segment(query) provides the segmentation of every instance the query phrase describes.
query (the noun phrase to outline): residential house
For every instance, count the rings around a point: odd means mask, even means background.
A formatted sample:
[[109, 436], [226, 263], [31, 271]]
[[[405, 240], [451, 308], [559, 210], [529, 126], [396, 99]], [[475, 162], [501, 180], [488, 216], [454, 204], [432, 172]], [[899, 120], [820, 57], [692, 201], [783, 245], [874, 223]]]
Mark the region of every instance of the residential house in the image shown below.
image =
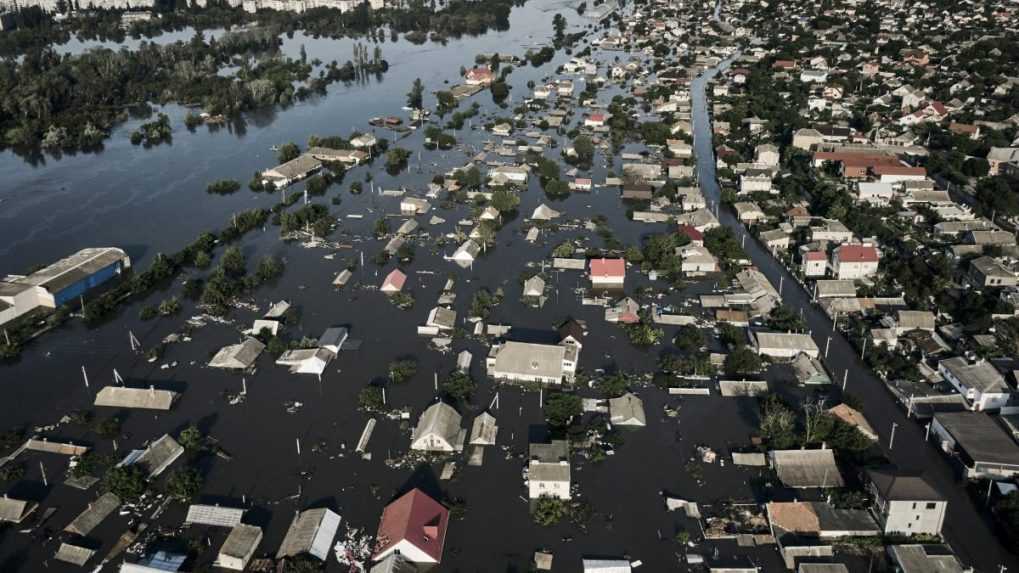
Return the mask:
[[964, 397], [972, 410], [978, 411], [999, 409], [1007, 404], [1011, 396], [1011, 390], [1004, 378], [990, 362], [983, 360], [971, 363], [965, 357], [952, 357], [938, 362], [938, 372], [947, 381]]
[[255, 338], [248, 337], [242, 343], [226, 346], [219, 350], [215, 356], [209, 361], [209, 367], [214, 368], [237, 370], [247, 370], [253, 366], [257, 358], [265, 348], [265, 345]]
[[415, 564], [434, 565], [441, 562], [449, 521], [449, 510], [419, 489], [416, 488], [396, 499], [384, 508], [376, 537], [376, 546], [372, 561], [382, 561], [395, 554]]
[[700, 245], [696, 244], [689, 244], [685, 246], [676, 248], [676, 252], [681, 259], [681, 265], [680, 269], [686, 276], [699, 276], [709, 273], [718, 272], [719, 268], [719, 264], [717, 258], [712, 255], [708, 249], [703, 246], [703, 240]]
[[771, 167], [777, 167], [780, 162], [780, 155], [778, 147], [772, 144], [762, 144], [757, 146], [755, 153], [755, 164]]
[[841, 280], [860, 279], [872, 276], [878, 272], [879, 258], [877, 249], [873, 246], [857, 245], [844, 245], [835, 248], [832, 259], [832, 268], [834, 276]]
[[276, 560], [301, 555], [310, 555], [322, 561], [326, 561], [333, 548], [332, 543], [341, 520], [340, 516], [328, 509], [318, 508], [299, 512], [294, 516], [282, 543], [276, 555]]
[[634, 394], [627, 392], [621, 397], [609, 399], [609, 416], [611, 424], [618, 426], [646, 426], [646, 418], [642, 400]]
[[1004, 173], [1004, 166], [1010, 164], [1014, 165], [1019, 164], [1019, 147], [1009, 147], [1005, 148], [999, 147], [991, 147], [986, 158], [989, 164], [989, 175], [999, 175]]
[[213, 566], [238, 571], [244, 571], [247, 567], [263, 537], [262, 529], [256, 526], [243, 524], [238, 524], [232, 528], [230, 532], [219, 551]]
[[468, 69], [463, 79], [467, 85], [484, 86], [489, 85], [493, 82], [495, 75], [492, 69], [487, 66], [478, 66]]
[[604, 317], [607, 322], [625, 324], [635, 324], [640, 322], [639, 312], [640, 308], [639, 304], [633, 299], [629, 297], [622, 297], [616, 304], [606, 307]]
[[792, 359], [802, 353], [812, 358], [817, 358], [821, 352], [809, 334], [797, 333], [760, 332], [752, 332], [752, 340], [754, 349], [759, 355], [785, 359]]
[[988, 256], [982, 256], [971, 261], [969, 265], [969, 276], [974, 285], [981, 288], [993, 287], [997, 288], [1004, 287], [1010, 287], [1019, 285], [1019, 277], [996, 259]]
[[819, 223], [810, 227], [810, 241], [827, 241], [839, 244], [849, 242], [853, 240], [853, 233], [844, 224], [837, 220], [829, 219], [822, 219]]
[[19, 524], [38, 507], [37, 503], [13, 498], [9, 497], [5, 494], [0, 500], [0, 523], [6, 522], [9, 523]]
[[529, 447], [529, 461], [527, 471], [529, 498], [533, 500], [543, 497], [549, 497], [566, 500], [571, 498], [570, 486], [571, 482], [571, 471], [569, 459], [569, 446], [567, 440], [553, 440], [549, 443], [532, 443]]
[[908, 545], [891, 545], [886, 548], [889, 556], [897, 571], [904, 573], [972, 573], [973, 568], [965, 568], [947, 545], [932, 545], [910, 544]]
[[466, 430], [460, 427], [462, 417], [452, 406], [440, 401], [432, 405], [423, 412], [411, 436], [411, 449], [418, 451], [448, 453], [462, 451], [466, 437]]
[[405, 274], [398, 269], [394, 269], [385, 278], [380, 288], [380, 291], [386, 294], [393, 294], [399, 292], [403, 289], [407, 278]]
[[261, 175], [264, 181], [272, 184], [277, 188], [282, 188], [305, 178], [321, 169], [323, 162], [308, 154], [302, 154], [296, 158], [270, 169], [263, 171]]
[[1008, 432], [985, 412], [939, 412], [934, 414], [931, 424], [931, 433], [944, 451], [950, 454], [963, 465], [964, 475], [969, 479], [1011, 479], [1019, 475], [1019, 446]]
[[746, 223], [753, 224], [767, 219], [766, 215], [760, 207], [755, 202], [737, 202], [733, 204], [734, 211], [735, 210], [740, 221]]
[[800, 270], [804, 276], [809, 278], [826, 276], [828, 262], [826, 253], [822, 251], [810, 251], [803, 253]]
[[904, 536], [923, 535], [940, 536], [947, 509], [948, 502], [923, 476], [903, 474], [894, 469], [879, 468], [867, 470], [868, 488], [873, 499], [872, 512], [886, 535], [900, 535]]
[[461, 245], [460, 245], [449, 259], [462, 268], [470, 268], [481, 252], [481, 246], [472, 239], [468, 239]]
[[624, 286], [626, 270], [625, 259], [610, 259], [602, 258], [600, 259], [592, 259], [589, 264], [590, 279], [594, 288], [621, 288]]
[[489, 376], [495, 379], [513, 382], [534, 382], [557, 385], [565, 381], [573, 381], [579, 359], [580, 347], [564, 341], [556, 345], [508, 341], [500, 345], [493, 345], [486, 360], [486, 368]]

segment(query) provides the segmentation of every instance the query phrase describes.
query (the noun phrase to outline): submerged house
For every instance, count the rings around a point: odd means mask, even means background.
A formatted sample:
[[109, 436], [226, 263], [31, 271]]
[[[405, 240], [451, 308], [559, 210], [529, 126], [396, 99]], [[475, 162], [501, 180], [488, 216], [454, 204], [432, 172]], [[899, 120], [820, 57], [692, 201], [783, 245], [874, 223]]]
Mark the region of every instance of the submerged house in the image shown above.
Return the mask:
[[305, 510], [296, 514], [276, 555], [277, 559], [305, 554], [311, 555], [321, 560], [326, 561], [332, 548], [332, 543], [341, 520], [340, 516], [326, 508]]
[[225, 346], [215, 355], [209, 363], [209, 367], [214, 368], [237, 370], [246, 370], [251, 368], [254, 364], [256, 360], [265, 348], [265, 344], [254, 338], [248, 337], [242, 343]]
[[11, 498], [5, 494], [0, 500], [0, 522], [20, 523], [37, 508], [38, 504], [28, 501]]
[[446, 453], [462, 451], [466, 437], [466, 430], [460, 427], [462, 416], [451, 406], [443, 402], [437, 402], [423, 412], [411, 437], [411, 449], [419, 451], [438, 452]]
[[569, 446], [567, 440], [553, 440], [549, 443], [532, 443], [529, 447], [529, 461], [527, 473], [529, 496], [532, 500], [544, 497], [550, 497], [567, 500], [571, 498], [571, 469], [569, 459]]
[[376, 538], [376, 547], [373, 560], [382, 561], [395, 555], [413, 563], [422, 564], [437, 564], [441, 562], [444, 545], [449, 519], [449, 511], [441, 504], [427, 495], [419, 489], [413, 489], [386, 506], [382, 514]]
[[184, 448], [172, 437], [168, 433], [162, 436], [143, 450], [132, 450], [117, 466], [124, 466], [137, 465], [145, 471], [149, 480], [159, 476], [163, 472], [184, 453]]
[[622, 426], [646, 426], [646, 417], [642, 400], [634, 394], [628, 392], [621, 397], [609, 399], [609, 413], [610, 421], [613, 425]]
[[562, 343], [555, 345], [509, 341], [499, 345], [493, 345], [486, 360], [487, 374], [495, 379], [513, 382], [535, 382], [547, 384], [560, 384], [564, 381], [571, 381], [575, 375], [580, 350], [579, 346]]
[[227, 569], [241, 571], [245, 570], [262, 540], [263, 533], [261, 528], [253, 525], [237, 524], [231, 531], [222, 545], [213, 566]]

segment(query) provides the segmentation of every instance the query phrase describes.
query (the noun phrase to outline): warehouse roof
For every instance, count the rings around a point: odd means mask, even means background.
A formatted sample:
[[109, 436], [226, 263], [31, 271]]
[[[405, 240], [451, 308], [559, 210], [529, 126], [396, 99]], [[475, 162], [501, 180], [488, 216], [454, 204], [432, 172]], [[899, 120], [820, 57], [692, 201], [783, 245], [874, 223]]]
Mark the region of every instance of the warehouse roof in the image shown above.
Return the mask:
[[24, 278], [17, 281], [45, 288], [52, 293], [60, 292], [66, 287], [92, 275], [106, 267], [119, 261], [125, 261], [127, 267], [130, 263], [128, 255], [122, 250], [118, 248], [104, 247], [106, 248], [90, 248], [84, 249], [35, 272]]

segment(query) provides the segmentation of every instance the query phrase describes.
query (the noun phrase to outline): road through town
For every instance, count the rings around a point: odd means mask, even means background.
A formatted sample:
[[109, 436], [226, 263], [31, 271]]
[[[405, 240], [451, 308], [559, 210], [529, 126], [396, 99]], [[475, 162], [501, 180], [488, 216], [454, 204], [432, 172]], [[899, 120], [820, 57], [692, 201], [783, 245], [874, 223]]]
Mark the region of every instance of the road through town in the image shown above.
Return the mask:
[[[944, 534], [963, 561], [982, 571], [999, 571], [1003, 565], [1012, 570], [1019, 568], [1019, 560], [999, 543], [986, 514], [979, 511], [965, 490], [965, 483], [959, 479], [950, 461], [933, 442], [925, 441], [925, 426], [909, 419], [882, 382], [862, 363], [854, 346], [838, 332], [833, 332], [832, 322], [822, 310], [811, 302], [809, 293], [803, 289], [788, 270], [752, 237], [748, 236], [745, 242], [745, 251], [752, 262], [776, 288], [781, 284], [783, 304], [800, 311], [818, 347], [824, 350], [828, 345], [828, 353], [824, 361], [833, 379], [841, 382], [845, 372], [849, 371], [847, 391], [861, 399], [865, 414], [881, 437], [880, 443], [885, 455], [904, 471], [919, 472], [926, 476], [949, 501]], [[720, 189], [716, 176], [711, 123], [705, 89], [712, 77], [730, 65], [731, 57], [696, 78], [692, 85], [694, 143], [700, 187], [708, 201], [717, 205], [720, 199]], [[749, 231], [727, 208], [719, 208], [718, 216], [721, 223], [741, 237]], [[888, 449], [894, 426], [894, 448]]]

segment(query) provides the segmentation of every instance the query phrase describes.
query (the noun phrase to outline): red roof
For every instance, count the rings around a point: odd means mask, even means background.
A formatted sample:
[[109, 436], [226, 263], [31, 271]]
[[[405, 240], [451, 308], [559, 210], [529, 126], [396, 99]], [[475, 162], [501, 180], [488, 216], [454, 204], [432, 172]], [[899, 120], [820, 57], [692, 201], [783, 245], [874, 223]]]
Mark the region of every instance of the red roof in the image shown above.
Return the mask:
[[625, 277], [625, 263], [624, 259], [603, 259], [594, 259], [590, 261], [590, 273], [592, 277]]
[[877, 262], [879, 258], [878, 253], [876, 248], [872, 246], [856, 245], [842, 245], [836, 249], [836, 255], [840, 263], [847, 262]]
[[827, 257], [825, 253], [821, 251], [811, 251], [804, 254], [804, 259], [808, 261], [818, 261], [827, 260]]
[[384, 280], [381, 288], [385, 288], [388, 286], [393, 286], [398, 290], [402, 289], [407, 278], [405, 274], [398, 269], [394, 269]]
[[703, 233], [692, 226], [686, 224], [682, 224], [678, 226], [677, 233], [687, 236], [691, 241], [703, 241]]
[[445, 537], [449, 520], [448, 509], [418, 489], [414, 489], [394, 501], [384, 508], [377, 533], [375, 557], [377, 557], [399, 543], [405, 541], [412, 544], [437, 562], [441, 561]]
[[605, 115], [601, 113], [594, 113], [589, 116], [589, 120], [592, 121], [599, 122], [603, 122], [605, 119]]
[[872, 172], [878, 176], [887, 174], [888, 175], [911, 175], [926, 176], [927, 173], [925, 168], [921, 167], [913, 167], [901, 165], [877, 165], [872, 168]]

